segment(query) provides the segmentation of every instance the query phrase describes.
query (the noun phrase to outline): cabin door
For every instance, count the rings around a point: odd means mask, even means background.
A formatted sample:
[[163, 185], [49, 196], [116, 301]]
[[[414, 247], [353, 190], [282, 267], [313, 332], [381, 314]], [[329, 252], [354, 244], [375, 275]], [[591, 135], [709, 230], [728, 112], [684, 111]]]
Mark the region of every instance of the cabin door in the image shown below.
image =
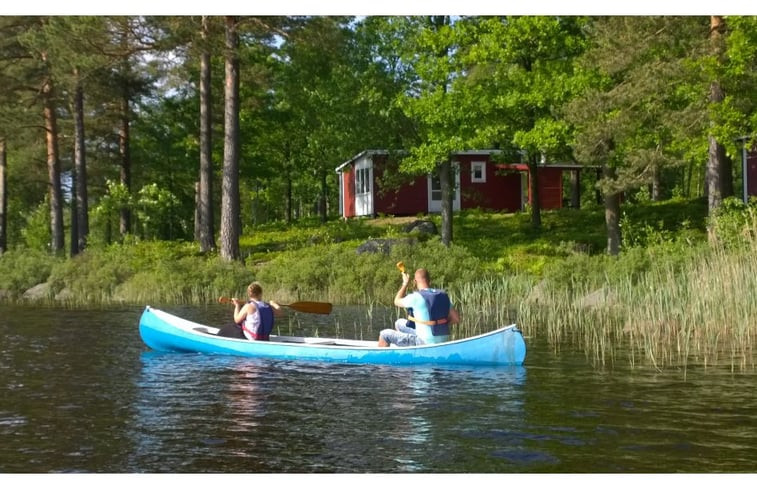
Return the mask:
[[[441, 187], [440, 180], [437, 173], [428, 176], [428, 213], [441, 213]], [[460, 177], [459, 164], [454, 161], [453, 166], [455, 176], [454, 180], [453, 197], [453, 211], [460, 211]]]
[[373, 172], [372, 161], [369, 159], [363, 159], [356, 164], [355, 169], [355, 212], [357, 216], [374, 215], [373, 185]]

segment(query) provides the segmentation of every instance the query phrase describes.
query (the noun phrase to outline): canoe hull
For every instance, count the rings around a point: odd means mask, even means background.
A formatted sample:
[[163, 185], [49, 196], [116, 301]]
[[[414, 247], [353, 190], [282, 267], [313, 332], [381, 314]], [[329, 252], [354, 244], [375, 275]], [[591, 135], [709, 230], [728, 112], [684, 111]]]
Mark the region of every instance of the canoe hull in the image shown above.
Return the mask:
[[143, 342], [152, 349], [158, 351], [191, 352], [289, 360], [335, 362], [342, 363], [403, 365], [426, 364], [474, 365], [523, 365], [526, 353], [526, 346], [521, 332], [513, 325], [474, 337], [440, 344], [406, 347], [379, 348], [375, 342], [342, 339], [271, 336], [271, 341], [253, 341], [215, 336], [217, 329], [187, 320], [147, 306], [141, 315], [139, 329]]

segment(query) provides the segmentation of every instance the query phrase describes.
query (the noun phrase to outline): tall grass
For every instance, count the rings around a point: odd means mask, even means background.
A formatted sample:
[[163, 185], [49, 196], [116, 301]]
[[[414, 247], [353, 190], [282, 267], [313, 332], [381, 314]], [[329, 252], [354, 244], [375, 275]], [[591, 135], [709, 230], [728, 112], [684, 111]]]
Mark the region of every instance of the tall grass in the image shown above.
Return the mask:
[[579, 346], [596, 365], [606, 365], [621, 361], [652, 366], [656, 368], [725, 365], [734, 370], [755, 367], [755, 338], [757, 331], [757, 219], [751, 217], [736, 228], [736, 237], [726, 234], [707, 245], [695, 246], [683, 241], [628, 251], [619, 258], [594, 257], [588, 267], [585, 257], [563, 263], [559, 273], [548, 273], [536, 284], [531, 276], [517, 275], [485, 279], [464, 284], [453, 290], [465, 309], [463, 335], [476, 334], [515, 319], [527, 336], [543, 335], [556, 348], [568, 345]]
[[452, 338], [461, 338], [481, 334], [490, 330], [516, 322], [518, 317], [518, 312], [514, 305], [532, 288], [533, 278], [526, 275], [516, 275], [506, 276], [486, 276], [474, 281], [459, 284], [448, 290], [451, 300], [460, 313], [461, 317], [461, 325], [452, 329]]

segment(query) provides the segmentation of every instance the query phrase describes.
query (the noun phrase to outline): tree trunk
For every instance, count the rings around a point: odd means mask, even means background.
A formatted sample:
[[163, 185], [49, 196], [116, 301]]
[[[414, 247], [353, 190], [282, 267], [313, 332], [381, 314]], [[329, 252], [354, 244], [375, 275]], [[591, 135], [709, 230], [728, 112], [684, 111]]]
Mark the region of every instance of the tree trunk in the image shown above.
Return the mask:
[[660, 174], [660, 169], [658, 165], [654, 165], [653, 172], [651, 187], [650, 192], [650, 199], [655, 202], [658, 202], [662, 200], [662, 188]]
[[318, 208], [321, 223], [324, 224], [327, 222], [327, 207], [328, 189], [327, 174], [325, 171], [321, 171], [321, 189]]
[[725, 155], [725, 149], [716, 139], [713, 135], [708, 135], [708, 160], [706, 170], [706, 189], [708, 200], [708, 210], [710, 215], [721, 205], [723, 196], [722, 192], [721, 169]]
[[[77, 205], [76, 198], [72, 198], [70, 204], [70, 256], [74, 256], [79, 253], [78, 226]], [[72, 170], [71, 189], [72, 195], [75, 196], [77, 187], [76, 176], [76, 171], [75, 166]]]
[[570, 172], [571, 199], [571, 207], [574, 209], [580, 209], [581, 194], [580, 179], [580, 170], [574, 170]]
[[57, 255], [64, 251], [63, 206], [60, 163], [58, 143], [57, 122], [53, 99], [53, 89], [52, 80], [48, 78], [45, 82], [42, 89], [44, 104], [43, 110], [46, 134], [48, 175], [49, 181], [50, 215], [51, 241], [51, 251]]
[[227, 260], [236, 260], [240, 258], [239, 246], [240, 228], [239, 162], [239, 62], [237, 50], [238, 44], [238, 35], [236, 29], [236, 18], [228, 15], [225, 19], [226, 25], [225, 82], [225, 107], [224, 114], [225, 122], [221, 217], [220, 241], [221, 257]]
[[286, 179], [286, 220], [287, 224], [292, 223], [293, 211], [293, 180], [290, 172], [287, 172]]
[[[620, 193], [616, 191], [605, 194], [604, 198], [605, 206], [605, 216], [607, 235], [607, 253], [612, 256], [618, 256], [621, 246], [621, 234], [619, 222], [620, 214]], [[605, 166], [603, 169], [603, 175], [606, 180], [615, 180], [615, 172], [614, 168]]]
[[528, 155], [529, 181], [529, 191], [531, 199], [531, 223], [533, 228], [537, 230], [541, 228], [541, 211], [539, 191], [538, 160], [538, 155]]
[[4, 139], [0, 139], [0, 256], [7, 251], [7, 166], [6, 143]]
[[[76, 237], [76, 244], [72, 243], [71, 250], [78, 253], [85, 249], [89, 232], [88, 211], [88, 192], [85, 141], [83, 101], [83, 88], [78, 81], [75, 88], [74, 108], [74, 169], [75, 197], [74, 201], [76, 210], [76, 227], [72, 221], [72, 226], [75, 230], [71, 235]], [[75, 74], [78, 79], [78, 70], [75, 70]]]
[[[711, 133], [708, 137], [708, 159], [706, 171], [706, 182], [708, 202], [708, 209], [710, 216], [719, 207], [722, 201], [725, 184], [726, 156], [725, 148]], [[720, 16], [710, 16], [710, 42], [713, 54], [720, 62], [723, 50], [723, 41], [722, 36], [725, 29], [725, 20]], [[719, 81], [714, 80], [710, 83], [709, 104], [721, 104], [725, 97]]]
[[199, 243], [200, 241], [200, 225], [201, 221], [200, 212], [200, 182], [196, 181], [194, 185], [194, 192], [195, 197], [194, 208], [194, 222], [193, 235], [195, 240]]
[[452, 176], [452, 162], [448, 159], [439, 165], [439, 177], [441, 189], [441, 240], [444, 245], [449, 247], [453, 240], [453, 184], [454, 180]]
[[[199, 233], [198, 239], [202, 253], [208, 252], [215, 249], [213, 204], [212, 199], [212, 178], [213, 174], [212, 147], [211, 57], [206, 43], [201, 54], [200, 71], [200, 176], [197, 214]], [[208, 43], [208, 18], [203, 15], [202, 24], [202, 36], [203, 42]]]
[[[604, 200], [603, 194], [598, 186], [595, 186], [595, 200], [597, 204], [603, 204]], [[600, 179], [601, 179], [603, 170], [601, 169], [597, 169], [595, 174], [597, 183]]]
[[[129, 101], [129, 93], [128, 84], [124, 82], [120, 103], [119, 149], [120, 163], [120, 181], [129, 193], [131, 193], [131, 171], [130, 148], [130, 124]], [[120, 209], [120, 215], [119, 230], [122, 237], [131, 231], [131, 209], [125, 206]]]

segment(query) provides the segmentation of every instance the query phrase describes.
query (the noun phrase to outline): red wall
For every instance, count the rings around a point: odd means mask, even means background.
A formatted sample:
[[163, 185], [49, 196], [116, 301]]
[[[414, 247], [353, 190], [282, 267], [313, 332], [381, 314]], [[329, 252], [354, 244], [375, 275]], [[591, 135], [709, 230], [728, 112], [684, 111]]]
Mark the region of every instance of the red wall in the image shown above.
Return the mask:
[[541, 209], [558, 209], [562, 208], [562, 201], [563, 197], [562, 188], [562, 170], [557, 168], [539, 167], [538, 170], [539, 198]]
[[[479, 208], [489, 210], [515, 212], [521, 209], [521, 176], [516, 172], [506, 172], [498, 171], [494, 164], [487, 157], [464, 155], [459, 155], [455, 158], [460, 164], [461, 209]], [[486, 161], [486, 181], [481, 183], [471, 181], [471, 165], [473, 161]]]
[[374, 156], [374, 212], [393, 215], [412, 215], [428, 213], [428, 181], [426, 176], [416, 177], [406, 177], [406, 183], [399, 189], [385, 189], [382, 185], [381, 181], [386, 163], [386, 156]]
[[[546, 166], [539, 166], [537, 170], [539, 177], [539, 197], [541, 209], [549, 210], [562, 208], [563, 192], [562, 183], [563, 171], [561, 168], [557, 168]], [[497, 166], [502, 170], [518, 171], [526, 173], [529, 177], [527, 184], [528, 203], [532, 203], [532, 198], [530, 188], [530, 173], [528, 169], [528, 165], [521, 163], [515, 164], [501, 164]]]
[[341, 175], [343, 186], [343, 217], [355, 217], [355, 183], [354, 168], [350, 167], [344, 170]]

